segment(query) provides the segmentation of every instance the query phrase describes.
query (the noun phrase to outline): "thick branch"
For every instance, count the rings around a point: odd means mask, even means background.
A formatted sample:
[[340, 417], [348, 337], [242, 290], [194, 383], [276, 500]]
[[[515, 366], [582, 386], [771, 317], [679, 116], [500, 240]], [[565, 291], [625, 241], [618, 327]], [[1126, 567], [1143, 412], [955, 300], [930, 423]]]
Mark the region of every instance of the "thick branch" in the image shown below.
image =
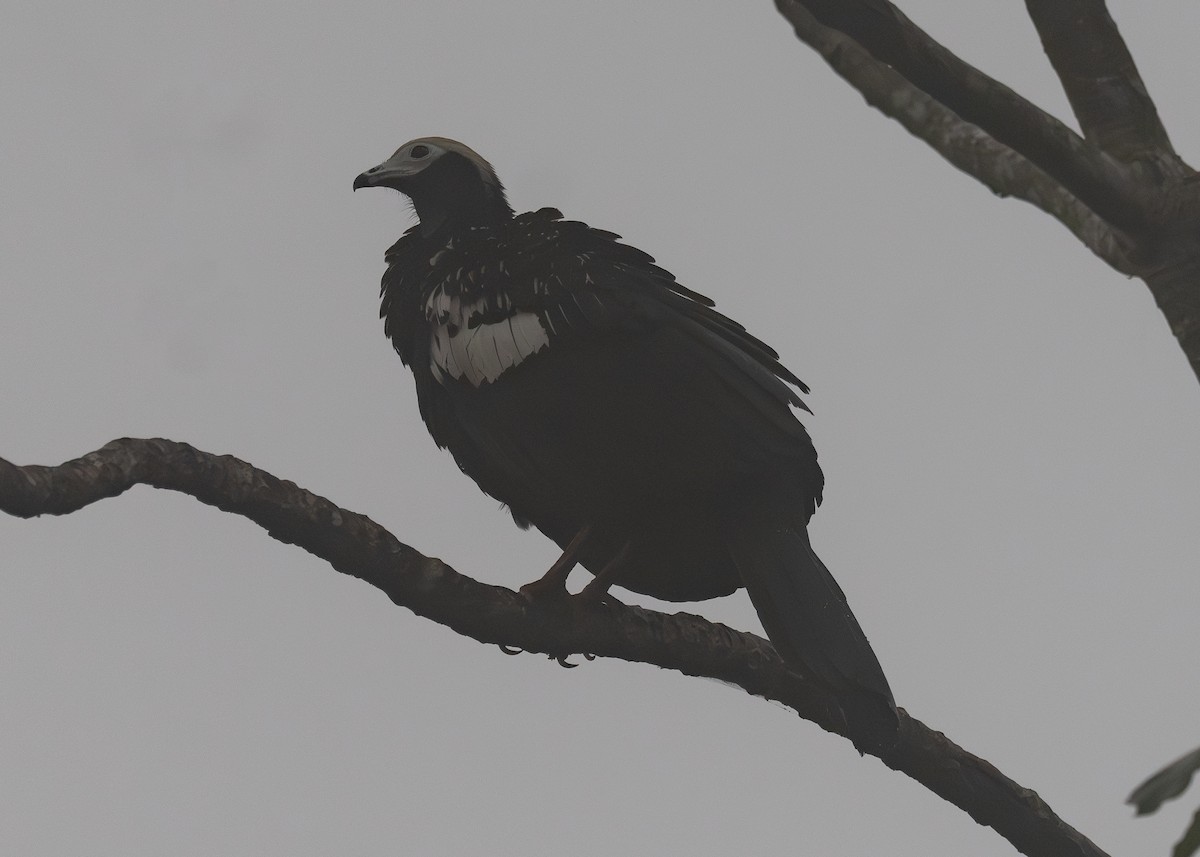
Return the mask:
[[1136, 233], [1155, 219], [1149, 191], [1131, 170], [1080, 138], [1071, 129], [1006, 87], [969, 65], [926, 34], [886, 0], [777, 0], [776, 6], [795, 26], [795, 9], [804, 8], [822, 25], [840, 31], [859, 43], [874, 59], [895, 69], [905, 79], [969, 123], [977, 126], [999, 143], [1021, 154], [1115, 229]]
[[[281, 541], [297, 545], [330, 562], [335, 569], [379, 587], [395, 603], [478, 640], [561, 657], [576, 653], [589, 653], [640, 662], [737, 685], [749, 693], [784, 703], [826, 730], [844, 734], [840, 719], [829, 714], [836, 708], [818, 687], [789, 671], [767, 641], [688, 614], [668, 615], [613, 603], [585, 611], [566, 606], [536, 606], [510, 590], [479, 583], [405, 545], [374, 522], [230, 456], [217, 456], [168, 440], [121, 439], [85, 456], [55, 467], [17, 466], [0, 459], [0, 510], [22, 517], [69, 513], [140, 483], [183, 492], [218, 508], [248, 517]], [[891, 768], [903, 772], [1001, 834], [1026, 855], [1103, 857], [1103, 851], [1058, 818], [1034, 792], [1024, 789], [993, 767], [901, 711], [900, 739], [880, 757]]]
[[975, 178], [999, 196], [1012, 196], [1031, 203], [1067, 226], [1079, 240], [1114, 269], [1131, 276], [1136, 272], [1126, 254], [1130, 242], [1028, 160], [969, 123], [913, 85], [893, 69], [875, 60], [852, 38], [818, 23], [804, 8], [787, 0], [781, 0], [779, 7], [789, 6], [786, 13], [798, 37], [819, 53], [837, 73], [858, 90], [870, 105], [897, 121], [959, 169]]
[[1085, 137], [1110, 154], [1125, 162], [1155, 160], [1160, 156], [1174, 153], [1170, 140], [1132, 58], [1103, 0], [1026, 0], [1026, 7], [1041, 39], [1045, 51], [1061, 82]]

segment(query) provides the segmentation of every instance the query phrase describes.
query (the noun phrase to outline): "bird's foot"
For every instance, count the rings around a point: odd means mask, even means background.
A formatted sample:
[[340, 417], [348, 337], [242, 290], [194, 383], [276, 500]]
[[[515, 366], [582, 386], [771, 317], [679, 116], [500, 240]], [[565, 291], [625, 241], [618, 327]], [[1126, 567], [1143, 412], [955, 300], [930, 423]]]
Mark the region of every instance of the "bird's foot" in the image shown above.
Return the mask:
[[571, 597], [566, 587], [566, 576], [547, 574], [541, 578], [521, 586], [518, 591], [529, 600], [533, 602], [553, 602], [564, 601]]
[[560, 556], [542, 578], [520, 587], [519, 592], [531, 601], [562, 601], [570, 596], [566, 588], [567, 578], [577, 563], [579, 554], [591, 533], [591, 525], [586, 525], [579, 530]]
[[590, 581], [579, 593], [571, 597], [572, 606], [578, 609], [589, 609], [611, 599], [608, 590], [611, 583], [602, 580], [599, 575]]
[[619, 603], [608, 591], [613, 584], [630, 551], [630, 545], [626, 544], [596, 575], [585, 587], [580, 593], [572, 598], [573, 606], [579, 609], [588, 609], [596, 606], [604, 602], [614, 602]]

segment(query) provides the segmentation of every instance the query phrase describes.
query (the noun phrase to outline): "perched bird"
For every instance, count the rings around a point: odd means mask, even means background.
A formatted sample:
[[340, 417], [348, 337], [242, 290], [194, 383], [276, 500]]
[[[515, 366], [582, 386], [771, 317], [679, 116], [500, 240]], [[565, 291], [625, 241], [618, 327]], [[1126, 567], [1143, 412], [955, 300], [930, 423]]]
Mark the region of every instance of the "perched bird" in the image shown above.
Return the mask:
[[493, 167], [469, 147], [447, 138], [426, 137], [406, 143], [384, 162], [356, 177], [353, 186], [397, 189], [411, 200], [419, 221], [386, 252], [381, 311], [387, 335], [415, 378], [420, 411], [433, 438], [486, 493], [506, 504], [519, 527], [535, 526], [565, 551], [544, 578], [522, 589], [534, 598], [565, 593], [565, 579], [577, 562], [597, 576], [578, 597], [599, 598], [610, 584], [673, 602], [703, 600], [746, 588], [771, 640], [790, 667], [831, 689], [846, 717], [879, 736], [895, 729], [897, 716], [887, 680], [840, 587], [810, 547], [806, 526], [822, 497], [823, 477], [811, 439], [792, 409], [807, 409], [797, 394], [809, 389], [779, 362], [776, 352], [715, 309], [711, 300], [681, 285], [649, 255], [619, 242], [617, 235], [565, 219], [553, 207], [515, 216]]

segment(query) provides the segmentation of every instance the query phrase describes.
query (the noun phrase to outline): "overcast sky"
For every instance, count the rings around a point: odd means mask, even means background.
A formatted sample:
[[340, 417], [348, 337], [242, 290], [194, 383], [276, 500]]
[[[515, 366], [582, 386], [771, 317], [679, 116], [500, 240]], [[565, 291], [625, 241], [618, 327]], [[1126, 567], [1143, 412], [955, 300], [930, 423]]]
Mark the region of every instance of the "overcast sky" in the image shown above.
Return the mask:
[[[548, 205], [624, 236], [767, 341], [812, 388], [810, 425], [827, 477], [826, 501], [813, 522], [813, 544], [843, 585], [889, 676], [898, 704], [1042, 795], [1058, 813], [1114, 854], [1166, 855], [1200, 798], [1198, 791], [1146, 821], [1121, 803], [1143, 776], [1200, 742], [1196, 565], [1200, 550], [1200, 389], [1143, 284], [1115, 275], [1040, 211], [993, 196], [874, 111], [802, 45], [767, 1], [197, 3], [9, 3], [0, 32], [0, 289], [0, 455], [19, 463], [59, 463], [121, 436], [163, 436], [242, 458], [381, 522], [401, 539], [484, 581], [516, 586], [543, 573], [557, 549], [537, 533], [522, 533], [426, 437], [411, 385], [376, 316], [383, 251], [412, 220], [398, 195], [350, 192], [352, 178], [416, 135], [443, 134], [468, 142], [496, 166], [518, 211]], [[721, 686], [636, 664], [596, 661], [568, 671], [539, 656], [508, 657], [394, 607], [382, 594], [240, 520], [178, 495], [141, 488], [65, 518], [0, 521], [0, 853], [18, 855], [244, 855], [1013, 854], [1008, 844], [929, 792], [784, 709]], [[1063, 117], [1067, 107], [1019, 2], [905, 0], [903, 9], [962, 56]], [[1195, 0], [1110, 2], [1177, 147], [1200, 162]], [[742, 594], [682, 608], [755, 631], [760, 628]]]

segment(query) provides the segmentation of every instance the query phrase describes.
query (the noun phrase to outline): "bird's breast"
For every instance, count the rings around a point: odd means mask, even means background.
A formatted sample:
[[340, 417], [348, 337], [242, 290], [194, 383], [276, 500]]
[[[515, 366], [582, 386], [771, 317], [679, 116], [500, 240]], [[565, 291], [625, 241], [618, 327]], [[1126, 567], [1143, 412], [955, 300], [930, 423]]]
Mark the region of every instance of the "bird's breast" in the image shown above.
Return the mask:
[[424, 307], [430, 338], [430, 369], [436, 381], [444, 385], [451, 379], [468, 382], [475, 387], [495, 381], [504, 373], [549, 345], [549, 334], [536, 313], [515, 310], [502, 292], [473, 296], [461, 293], [453, 294], [440, 285], [429, 294]]

